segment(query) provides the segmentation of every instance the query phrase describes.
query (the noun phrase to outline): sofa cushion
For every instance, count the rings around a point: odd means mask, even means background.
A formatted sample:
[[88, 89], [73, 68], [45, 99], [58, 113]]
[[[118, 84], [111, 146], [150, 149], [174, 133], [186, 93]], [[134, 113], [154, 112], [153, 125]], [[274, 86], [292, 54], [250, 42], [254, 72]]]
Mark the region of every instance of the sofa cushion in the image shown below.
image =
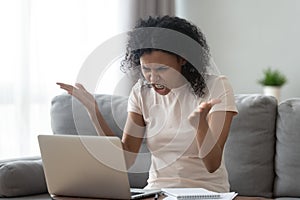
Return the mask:
[[[51, 127], [54, 134], [68, 134], [75, 135], [73, 134], [86, 135], [97, 135], [93, 125], [85, 109], [82, 105], [77, 99], [72, 97], [71, 95], [64, 94], [56, 96], [52, 99], [51, 116]], [[101, 112], [106, 121], [112, 130], [120, 137], [122, 136], [122, 131], [125, 124], [126, 119], [127, 115], [127, 97], [122, 96], [102, 95], [94, 95], [97, 102]]]
[[277, 130], [277, 141], [276, 145], [275, 166], [275, 171], [276, 175], [274, 189], [274, 193], [276, 197], [287, 196], [293, 197], [300, 196], [300, 150], [299, 146], [300, 142], [300, 98], [296, 99], [290, 99], [282, 102], [278, 107]]
[[[54, 134], [91, 135], [97, 135], [95, 130], [89, 117], [85, 109], [81, 103], [70, 95], [65, 94], [59, 95], [53, 98], [52, 102], [51, 113], [51, 127]], [[101, 94], [97, 94], [95, 97], [101, 113], [111, 129], [121, 139], [127, 116], [127, 107], [128, 97], [122, 96], [109, 95]], [[140, 150], [141, 154], [138, 155], [135, 163], [129, 170], [129, 181], [131, 187], [136, 187], [140, 188], [145, 186], [147, 182], [148, 177], [148, 173], [150, 165], [150, 155], [145, 143], [144, 141]]]
[[2, 162], [0, 165], [0, 197], [9, 197], [29, 195], [43, 193], [47, 192], [47, 188], [45, 180], [43, 168], [41, 159], [37, 160], [24, 160], [14, 161]]
[[225, 156], [225, 161], [229, 176], [229, 181], [231, 186], [231, 190], [239, 193], [239, 195], [250, 196], [272, 197], [274, 174], [274, 159], [276, 115], [277, 111], [277, 103], [274, 97], [258, 95], [252, 94], [254, 95], [236, 95], [236, 102], [239, 113], [233, 120], [230, 133], [224, 150]]

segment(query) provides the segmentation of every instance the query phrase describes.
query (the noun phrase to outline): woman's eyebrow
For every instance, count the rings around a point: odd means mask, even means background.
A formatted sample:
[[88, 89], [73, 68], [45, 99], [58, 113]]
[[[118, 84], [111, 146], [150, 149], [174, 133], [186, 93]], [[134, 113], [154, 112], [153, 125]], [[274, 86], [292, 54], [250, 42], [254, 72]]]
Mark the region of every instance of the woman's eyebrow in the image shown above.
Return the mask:
[[145, 65], [141, 65], [142, 68], [147, 69], [154, 69], [154, 70], [162, 68], [168, 68], [168, 66], [163, 64], [158, 64], [156, 65], [149, 65], [151, 66]]
[[151, 69], [145, 65], [141, 65], [142, 68], [147, 69]]

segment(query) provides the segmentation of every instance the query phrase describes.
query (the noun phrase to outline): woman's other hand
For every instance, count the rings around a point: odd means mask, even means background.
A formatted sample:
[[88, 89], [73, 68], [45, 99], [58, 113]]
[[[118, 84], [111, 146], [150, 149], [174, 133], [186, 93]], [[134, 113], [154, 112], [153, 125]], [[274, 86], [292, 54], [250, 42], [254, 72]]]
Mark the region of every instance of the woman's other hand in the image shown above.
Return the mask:
[[86, 108], [88, 111], [92, 111], [94, 110], [96, 105], [96, 101], [93, 95], [86, 90], [82, 84], [78, 83], [75, 84], [75, 86], [63, 83], [57, 82], [59, 83], [55, 83], [60, 86], [60, 88], [66, 91], [67, 91], [67, 93], [73, 96], [79, 100]]

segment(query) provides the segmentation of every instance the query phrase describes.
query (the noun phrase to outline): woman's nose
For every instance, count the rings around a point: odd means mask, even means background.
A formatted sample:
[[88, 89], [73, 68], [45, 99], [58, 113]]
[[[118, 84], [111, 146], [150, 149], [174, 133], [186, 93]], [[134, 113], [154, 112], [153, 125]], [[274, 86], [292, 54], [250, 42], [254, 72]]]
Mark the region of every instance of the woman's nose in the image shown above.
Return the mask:
[[151, 83], [155, 83], [159, 81], [160, 78], [158, 73], [153, 70], [150, 75], [149, 79]]

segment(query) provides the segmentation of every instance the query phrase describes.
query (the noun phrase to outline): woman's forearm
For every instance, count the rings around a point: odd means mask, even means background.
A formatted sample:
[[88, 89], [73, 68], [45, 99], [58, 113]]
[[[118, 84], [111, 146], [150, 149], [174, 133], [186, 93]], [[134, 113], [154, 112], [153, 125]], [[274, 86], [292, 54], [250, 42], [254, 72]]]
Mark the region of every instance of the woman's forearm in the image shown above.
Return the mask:
[[218, 139], [213, 136], [215, 135], [209, 127], [207, 123], [206, 125], [202, 126], [201, 129], [198, 129], [197, 134], [197, 140], [199, 151], [199, 155], [202, 159], [208, 171], [211, 173], [217, 170], [219, 167], [221, 163], [222, 157], [222, 149], [218, 142]]
[[102, 115], [96, 102], [95, 100], [93, 107], [87, 108], [88, 113], [90, 117], [98, 135], [101, 136], [115, 136], [115, 135], [106, 122]]

